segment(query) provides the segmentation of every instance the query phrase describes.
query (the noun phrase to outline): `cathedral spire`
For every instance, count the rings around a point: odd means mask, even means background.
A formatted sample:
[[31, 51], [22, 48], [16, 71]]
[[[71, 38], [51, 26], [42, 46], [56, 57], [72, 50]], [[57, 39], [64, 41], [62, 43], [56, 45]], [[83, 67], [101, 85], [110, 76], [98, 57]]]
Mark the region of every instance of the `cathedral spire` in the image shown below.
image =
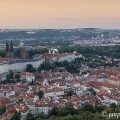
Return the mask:
[[12, 41], [11, 40], [10, 51], [10, 52], [14, 52], [13, 47]]
[[10, 51], [9, 50], [8, 40], [7, 42], [6, 40], [6, 52]]

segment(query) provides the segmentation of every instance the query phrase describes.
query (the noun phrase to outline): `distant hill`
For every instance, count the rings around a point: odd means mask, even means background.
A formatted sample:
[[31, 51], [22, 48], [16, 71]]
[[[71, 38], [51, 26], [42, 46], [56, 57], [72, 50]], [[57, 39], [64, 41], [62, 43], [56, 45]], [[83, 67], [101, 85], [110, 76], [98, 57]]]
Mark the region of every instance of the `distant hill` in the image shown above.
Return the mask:
[[27, 40], [80, 40], [87, 39], [85, 40], [90, 39], [97, 38], [98, 36], [101, 37], [102, 35], [102, 39], [114, 38], [114, 37], [118, 36], [120, 39], [120, 30], [108, 30], [96, 28], [80, 28], [76, 29], [23, 29], [25, 30], [21, 29], [12, 29], [14, 30], [10, 29], [0, 29], [0, 40], [4, 41], [5, 40], [22, 40], [20, 39]]

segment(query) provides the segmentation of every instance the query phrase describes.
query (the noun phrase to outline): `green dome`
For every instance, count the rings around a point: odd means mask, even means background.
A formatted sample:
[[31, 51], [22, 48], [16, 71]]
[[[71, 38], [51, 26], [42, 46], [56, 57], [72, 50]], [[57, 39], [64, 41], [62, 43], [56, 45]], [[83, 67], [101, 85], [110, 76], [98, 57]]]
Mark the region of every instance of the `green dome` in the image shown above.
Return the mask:
[[22, 40], [19, 45], [20, 47], [24, 47], [24, 44]]

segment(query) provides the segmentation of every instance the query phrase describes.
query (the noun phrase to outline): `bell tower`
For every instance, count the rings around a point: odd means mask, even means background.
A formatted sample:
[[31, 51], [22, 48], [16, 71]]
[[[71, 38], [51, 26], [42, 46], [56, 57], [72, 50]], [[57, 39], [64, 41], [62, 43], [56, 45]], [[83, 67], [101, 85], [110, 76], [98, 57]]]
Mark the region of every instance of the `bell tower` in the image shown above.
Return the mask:
[[10, 46], [8, 44], [8, 40], [6, 43], [6, 52], [5, 50], [6, 54], [6, 58], [14, 58], [14, 50], [12, 42], [12, 40]]

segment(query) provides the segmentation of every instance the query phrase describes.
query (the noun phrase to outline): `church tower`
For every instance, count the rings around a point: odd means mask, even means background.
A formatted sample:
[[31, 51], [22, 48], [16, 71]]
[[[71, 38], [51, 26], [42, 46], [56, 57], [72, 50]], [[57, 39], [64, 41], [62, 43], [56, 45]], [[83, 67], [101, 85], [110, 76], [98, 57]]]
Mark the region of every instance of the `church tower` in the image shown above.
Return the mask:
[[10, 52], [14, 52], [13, 47], [12, 41], [11, 40], [10, 51]]
[[6, 52], [10, 51], [9, 50], [8, 40], [6, 43]]
[[6, 58], [14, 58], [14, 50], [12, 42], [12, 40], [10, 46], [8, 44], [8, 40], [6, 43], [6, 52], [5, 50], [6, 54]]
[[22, 40], [19, 45], [19, 57], [20, 59], [24, 59], [28, 58], [28, 53], [26, 52], [26, 48]]

